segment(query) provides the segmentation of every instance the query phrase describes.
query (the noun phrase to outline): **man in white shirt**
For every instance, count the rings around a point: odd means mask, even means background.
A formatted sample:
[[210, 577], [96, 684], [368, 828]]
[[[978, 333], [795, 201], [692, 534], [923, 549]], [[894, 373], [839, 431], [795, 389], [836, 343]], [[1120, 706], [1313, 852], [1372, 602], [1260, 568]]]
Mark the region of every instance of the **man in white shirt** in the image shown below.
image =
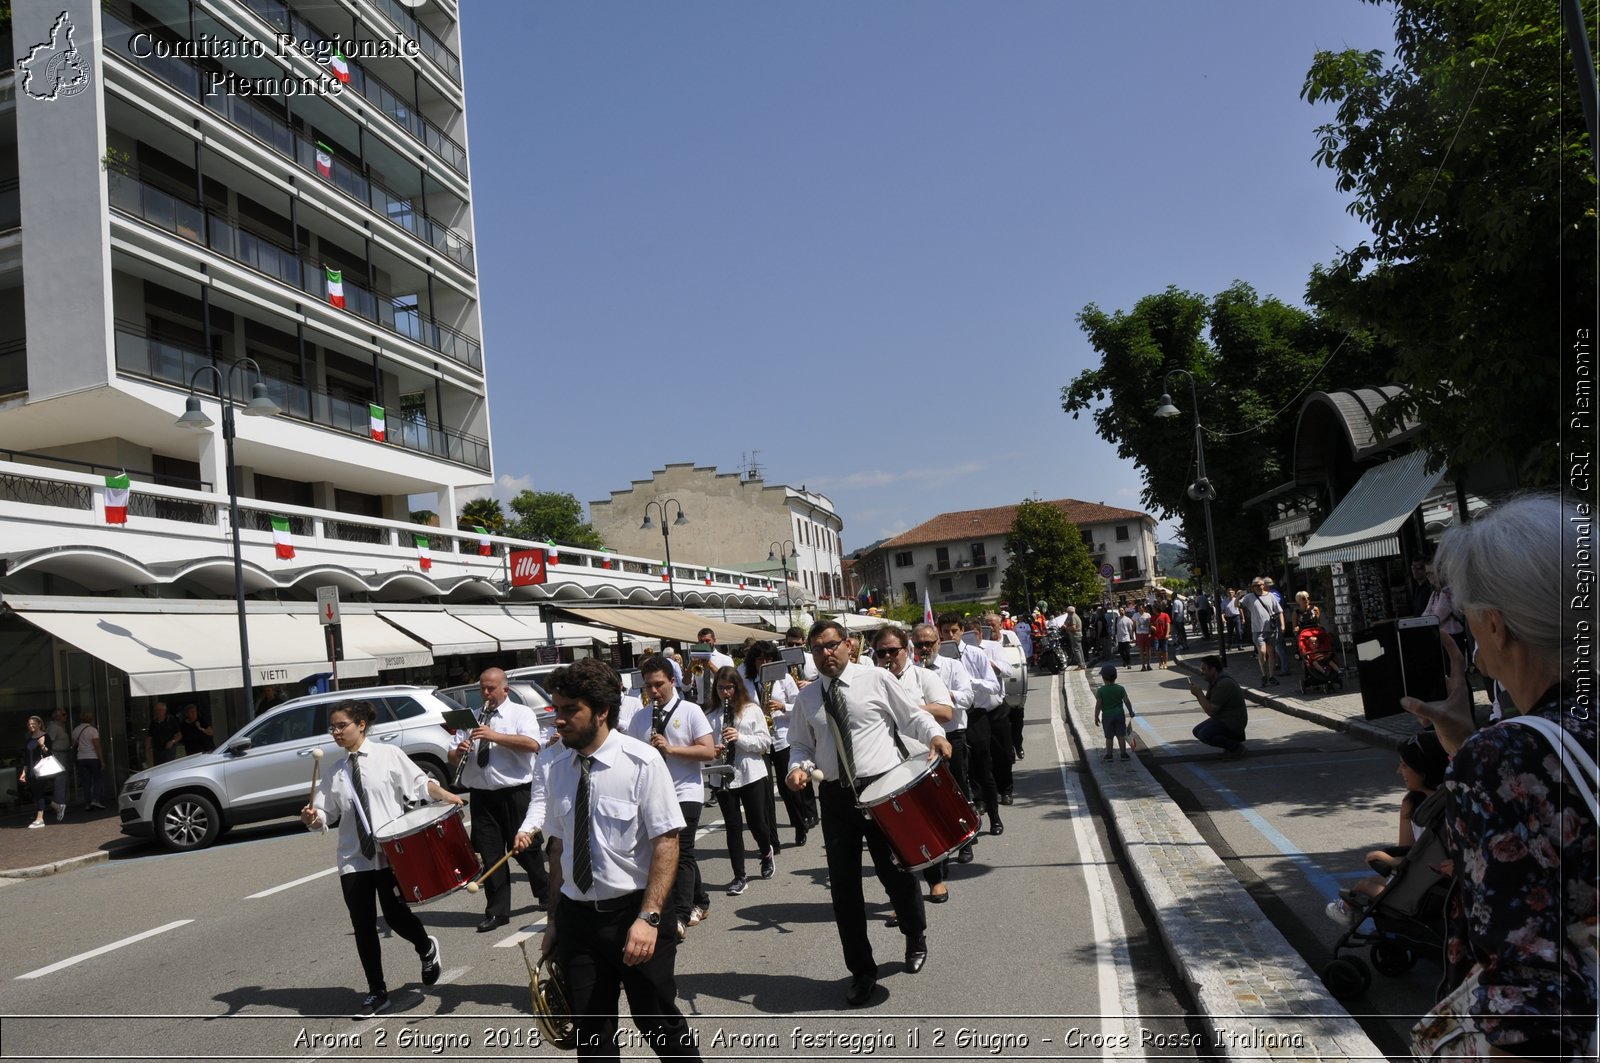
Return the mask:
[[[797, 683], [803, 689], [805, 685], [816, 680], [818, 676], [818, 672], [808, 650], [801, 664], [801, 675]], [[806, 649], [806, 632], [797, 626], [792, 626], [786, 631], [784, 645], [788, 648], [795, 648]]]
[[[618, 1061], [618, 997], [626, 991], [632, 1017], [646, 1043], [662, 1058], [700, 1060], [695, 1037], [676, 1004], [675, 963], [677, 936], [662, 927], [667, 898], [677, 867], [677, 842], [685, 826], [667, 768], [658, 751], [612, 729], [621, 699], [618, 675], [607, 663], [591, 657], [553, 673], [548, 682], [563, 750], [549, 759], [544, 832], [550, 839], [553, 908], [545, 930], [540, 954], [557, 953], [576, 1026], [579, 1058]], [[532, 834], [518, 833], [518, 848], [532, 846]]]
[[1276, 597], [1268, 591], [1264, 580], [1257, 576], [1243, 600], [1243, 607], [1248, 616], [1253, 644], [1255, 649], [1263, 684], [1267, 686], [1280, 685], [1275, 673], [1285, 614]]
[[[480, 689], [483, 699], [478, 726], [462, 737], [450, 754], [452, 770], [466, 760], [460, 779], [471, 795], [472, 846], [488, 867], [504, 856], [527, 812], [531, 796], [534, 758], [541, 748], [541, 731], [535, 710], [510, 700], [505, 671], [492, 667], [480, 673]], [[510, 870], [502, 864], [483, 884], [486, 897], [486, 915], [476, 930], [482, 934], [508, 924], [511, 911]], [[515, 858], [528, 876], [537, 907], [545, 908], [549, 881], [538, 849]]]
[[[972, 791], [970, 752], [967, 739], [969, 718], [974, 698], [972, 683], [965, 667], [959, 659], [944, 657], [939, 653], [940, 641], [938, 628], [933, 624], [919, 623], [912, 630], [912, 649], [917, 667], [932, 670], [944, 684], [952, 698], [953, 713], [951, 720], [943, 724], [946, 737], [952, 744], [951, 770], [962, 793], [970, 795]], [[975, 858], [971, 841], [961, 847], [956, 859], [960, 863], [970, 863]]]
[[962, 616], [947, 612], [939, 617], [939, 630], [943, 641], [956, 645], [960, 663], [966, 670], [973, 697], [968, 716], [967, 735], [969, 783], [982, 803], [982, 810], [989, 818], [991, 835], [1000, 835], [1004, 829], [998, 811], [999, 799], [992, 748], [994, 741], [991, 712], [1002, 702], [1002, 687], [988, 656], [978, 645], [962, 641]]
[[820, 679], [802, 691], [795, 704], [789, 734], [796, 765], [785, 780], [793, 791], [802, 788], [809, 774], [802, 762], [811, 761], [824, 774], [819, 799], [834, 918], [851, 978], [846, 1000], [852, 1006], [865, 1005], [877, 986], [877, 968], [868, 934], [862, 883], [861, 843], [866, 841], [878, 880], [890, 897], [906, 942], [906, 967], [911, 974], [921, 970], [927, 958], [926, 919], [923, 900], [915, 878], [896, 864], [881, 829], [863, 816], [856, 803], [860, 789], [901, 762], [892, 737], [897, 730], [929, 747], [931, 756], [949, 757], [951, 748], [936, 721], [885, 671], [850, 663], [850, 635], [836, 621], [824, 620], [813, 625], [807, 636]]
[[647, 703], [645, 709], [635, 713], [629, 727], [628, 735], [655, 748], [664, 759], [680, 804], [680, 814], [686, 825], [678, 841], [678, 872], [668, 905], [669, 930], [675, 930], [680, 940], [686, 935], [693, 908], [709, 909], [709, 899], [703, 888], [696, 858], [695, 839], [705, 798], [701, 767], [715, 757], [715, 744], [709, 723], [700, 707], [678, 696], [669, 659], [651, 656], [640, 664], [642, 688]]

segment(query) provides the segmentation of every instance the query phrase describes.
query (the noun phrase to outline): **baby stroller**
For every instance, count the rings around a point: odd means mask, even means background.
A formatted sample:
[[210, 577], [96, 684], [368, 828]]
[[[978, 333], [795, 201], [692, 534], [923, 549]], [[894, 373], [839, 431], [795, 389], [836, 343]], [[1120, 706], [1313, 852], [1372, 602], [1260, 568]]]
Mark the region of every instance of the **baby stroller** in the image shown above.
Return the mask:
[[1298, 649], [1303, 664], [1300, 688], [1302, 695], [1317, 687], [1329, 690], [1342, 690], [1343, 682], [1340, 669], [1334, 660], [1336, 642], [1331, 633], [1320, 625], [1311, 624], [1301, 628], [1298, 637]]
[[[1443, 842], [1432, 828], [1414, 843], [1376, 897], [1344, 890], [1340, 896], [1356, 916], [1334, 946], [1335, 957], [1322, 971], [1322, 981], [1337, 1000], [1349, 1000], [1365, 992], [1371, 983], [1371, 969], [1395, 978], [1410, 969], [1423, 949], [1441, 955], [1444, 942], [1444, 907], [1451, 881], [1436, 869], [1446, 857]], [[1340, 957], [1340, 951], [1369, 947], [1370, 966], [1355, 956]]]

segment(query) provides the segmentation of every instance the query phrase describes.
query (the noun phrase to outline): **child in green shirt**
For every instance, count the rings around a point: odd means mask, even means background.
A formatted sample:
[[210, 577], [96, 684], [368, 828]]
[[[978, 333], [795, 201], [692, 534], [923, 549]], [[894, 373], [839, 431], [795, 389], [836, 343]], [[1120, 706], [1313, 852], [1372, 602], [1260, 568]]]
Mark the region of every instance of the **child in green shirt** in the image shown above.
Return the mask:
[[1131, 701], [1125, 688], [1116, 683], [1117, 669], [1109, 664], [1101, 668], [1102, 685], [1096, 690], [1095, 724], [1101, 726], [1106, 742], [1103, 760], [1108, 761], [1113, 760], [1113, 739], [1121, 742], [1121, 759], [1130, 760], [1127, 741], [1127, 732], [1131, 718], [1135, 715]]

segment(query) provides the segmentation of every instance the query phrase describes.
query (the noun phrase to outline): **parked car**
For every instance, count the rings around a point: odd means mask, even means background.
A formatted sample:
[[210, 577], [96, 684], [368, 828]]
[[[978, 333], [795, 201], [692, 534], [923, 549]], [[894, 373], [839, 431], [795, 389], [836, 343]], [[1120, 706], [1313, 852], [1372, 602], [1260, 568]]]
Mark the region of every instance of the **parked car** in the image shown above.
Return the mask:
[[[518, 704], [525, 705], [535, 710], [543, 727], [554, 726], [554, 711], [548, 694], [542, 686], [531, 679], [522, 677], [511, 677], [508, 672], [507, 690], [509, 700]], [[480, 687], [476, 684], [444, 688], [439, 692], [476, 714], [481, 711], [483, 698]]]
[[443, 713], [463, 707], [435, 688], [426, 686], [384, 686], [311, 695], [280, 704], [243, 727], [213, 752], [193, 754], [134, 774], [125, 782], [118, 799], [123, 834], [155, 838], [167, 849], [182, 851], [207, 847], [232, 826], [298, 814], [308, 796], [314, 748], [327, 755], [339, 752], [328, 730], [329, 714], [341, 702], [355, 698], [372, 704], [377, 713], [367, 740], [398, 744], [436, 783], [449, 786], [448, 756], [453, 736], [443, 721]]

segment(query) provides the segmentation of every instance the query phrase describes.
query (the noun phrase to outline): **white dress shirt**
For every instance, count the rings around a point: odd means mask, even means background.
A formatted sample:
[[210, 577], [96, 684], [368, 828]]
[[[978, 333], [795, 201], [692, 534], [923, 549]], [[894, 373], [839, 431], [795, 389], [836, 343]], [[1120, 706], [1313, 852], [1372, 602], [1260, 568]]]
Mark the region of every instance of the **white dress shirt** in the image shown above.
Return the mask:
[[942, 733], [938, 724], [887, 670], [851, 663], [836, 680], [823, 678], [802, 690], [794, 706], [789, 732], [792, 764], [811, 759], [830, 782], [842, 779], [838, 753], [823, 701], [824, 688], [837, 683], [842, 689], [849, 718], [851, 742], [858, 779], [886, 773], [902, 760], [894, 743], [891, 725], [929, 747]]
[[1005, 652], [1003, 643], [997, 640], [986, 640], [981, 642], [980, 646], [999, 670], [997, 675], [1002, 685], [1002, 692], [1004, 683], [1015, 677], [1015, 670]]
[[[665, 734], [667, 745], [680, 747], [695, 744], [699, 738], [712, 734], [708, 720], [700, 707], [681, 698], [675, 698], [660, 712], [664, 719], [670, 715]], [[690, 760], [678, 755], [663, 754], [651, 747], [651, 752], [665, 761], [679, 801], [703, 803], [704, 794], [701, 770], [704, 761]], [[651, 706], [645, 706], [633, 716], [626, 734], [649, 747], [655, 712]]]
[[546, 741], [542, 744], [540, 752], [535, 756], [529, 806], [521, 825], [517, 828], [518, 832], [532, 833], [542, 830], [546, 813], [549, 770], [554, 759], [560, 756], [564, 747], [552, 728]]
[[[462, 784], [471, 789], [497, 790], [528, 784], [532, 779], [534, 754], [509, 748], [490, 741], [488, 764], [480, 768], [477, 762], [479, 746], [475, 745], [464, 754], [467, 764], [462, 776]], [[508, 698], [499, 705], [486, 724], [492, 731], [531, 737], [542, 742], [543, 733], [535, 709], [513, 702]], [[458, 743], [467, 737], [468, 732], [458, 731], [456, 735]]]
[[[732, 787], [740, 787], [767, 777], [768, 772], [764, 754], [771, 749], [773, 740], [761, 709], [753, 703], [748, 703], [737, 717], [738, 740], [735, 745], [734, 774], [727, 784]], [[728, 725], [721, 710], [714, 710], [708, 717], [716, 744], [722, 744], [722, 731]], [[715, 765], [717, 760], [705, 763]]]
[[[791, 676], [786, 675], [780, 680], [773, 683], [771, 694], [773, 699], [782, 703], [785, 708], [781, 711], [773, 711], [771, 730], [773, 742], [772, 749], [778, 751], [786, 750], [789, 746], [788, 735], [790, 710], [799, 694], [799, 687]], [[751, 698], [761, 704], [761, 694], [758, 683], [743, 676], [747, 692]]]
[[952, 709], [952, 721], [937, 721], [946, 733], [965, 727], [966, 709], [956, 707], [954, 695], [938, 672], [937, 668], [930, 669], [913, 664], [909, 664], [897, 678], [908, 694], [921, 704], [933, 704], [947, 706]]
[[580, 770], [575, 751], [562, 744], [549, 763], [544, 831], [547, 837], [563, 839], [561, 862], [563, 896], [580, 900], [607, 900], [646, 888], [655, 839], [686, 826], [664, 760], [655, 749], [628, 736], [612, 731], [594, 754], [589, 776], [590, 840], [592, 887], [587, 893], [579, 890], [572, 876], [575, 801]]
[[[393, 745], [369, 740], [363, 742], [359, 750], [362, 778], [371, 814], [370, 831], [375, 837], [386, 826], [406, 812], [405, 801], [429, 801], [428, 776], [403, 751]], [[323, 831], [335, 824], [339, 829], [338, 867], [341, 874], [372, 870], [388, 866], [383, 850], [378, 848], [373, 860], [362, 855], [357, 823], [362, 814], [357, 803], [349, 758], [358, 753], [348, 753], [319, 782], [313, 805], [320, 820], [309, 829]]]
[[1126, 614], [1117, 616], [1116, 625], [1116, 638], [1119, 643], [1130, 643], [1134, 641], [1135, 630], [1133, 621]]
[[624, 693], [619, 708], [615, 730], [626, 732], [634, 715], [643, 708], [643, 702], [639, 697]]
[[960, 662], [965, 667], [973, 693], [972, 707], [976, 710], [986, 710], [1001, 704], [1003, 693], [1001, 683], [992, 666], [988, 654], [978, 646], [963, 641], [959, 643], [961, 655]]

